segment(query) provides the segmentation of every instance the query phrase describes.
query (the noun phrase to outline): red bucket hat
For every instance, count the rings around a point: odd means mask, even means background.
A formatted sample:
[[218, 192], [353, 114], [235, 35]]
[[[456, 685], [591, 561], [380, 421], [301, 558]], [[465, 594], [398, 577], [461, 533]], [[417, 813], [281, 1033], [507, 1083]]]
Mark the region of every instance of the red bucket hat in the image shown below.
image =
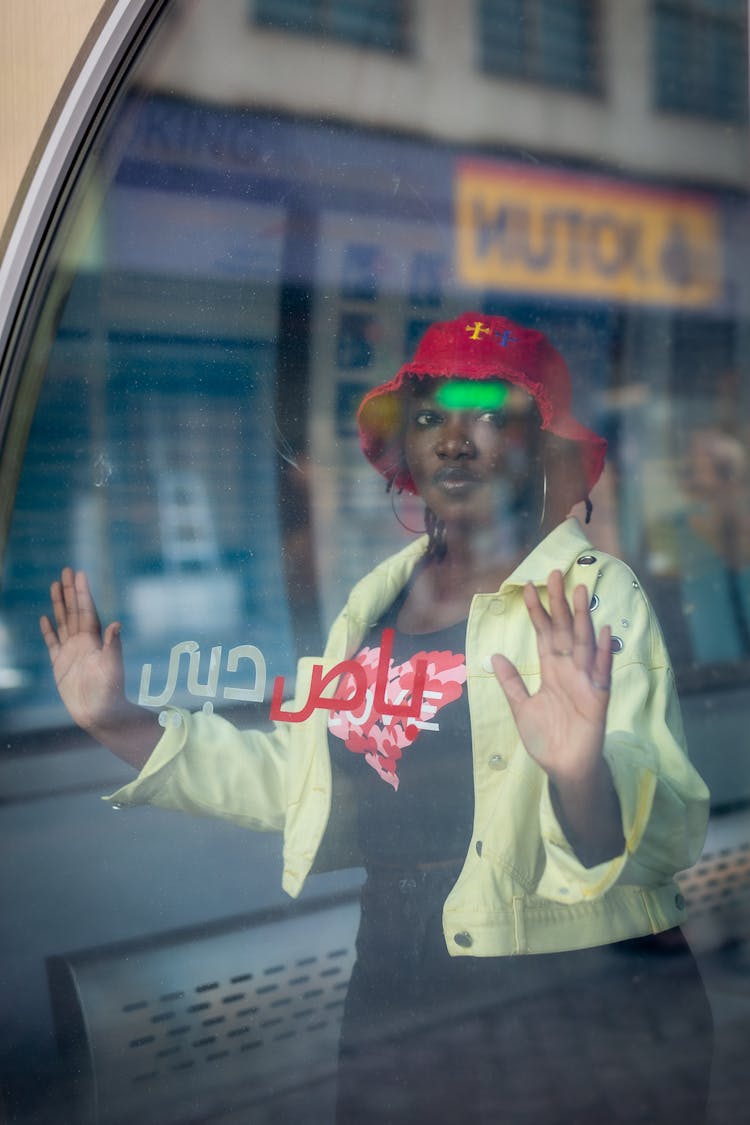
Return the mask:
[[586, 488], [585, 498], [602, 473], [607, 441], [577, 421], [571, 413], [572, 393], [570, 374], [564, 359], [541, 332], [521, 326], [503, 317], [468, 311], [453, 321], [439, 322], [429, 327], [420, 341], [413, 359], [402, 367], [393, 379], [371, 390], [361, 402], [357, 416], [362, 450], [370, 462], [391, 484], [404, 491], [415, 493], [416, 487], [402, 460], [402, 426], [401, 395], [405, 384], [412, 378], [458, 378], [464, 380], [504, 380], [528, 391], [535, 399], [542, 421], [542, 428], [579, 445]]

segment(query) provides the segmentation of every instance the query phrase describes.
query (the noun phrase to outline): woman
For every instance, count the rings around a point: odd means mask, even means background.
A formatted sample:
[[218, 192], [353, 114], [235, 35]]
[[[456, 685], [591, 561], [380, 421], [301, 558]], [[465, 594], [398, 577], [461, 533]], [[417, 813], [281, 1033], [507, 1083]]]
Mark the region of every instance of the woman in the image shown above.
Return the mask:
[[685, 754], [672, 677], [660, 632], [636, 580], [622, 563], [592, 548], [575, 519], [562, 519], [575, 502], [585, 500], [601, 472], [606, 443], [572, 418], [569, 374], [562, 358], [541, 334], [502, 318], [470, 313], [428, 329], [412, 362], [364, 399], [358, 415], [363, 451], [396, 492], [417, 492], [425, 502], [427, 535], [375, 569], [356, 586], [330, 633], [323, 659], [300, 661], [294, 702], [272, 707], [280, 721], [271, 733], [239, 732], [220, 717], [179, 713], [166, 727], [125, 701], [118, 624], [101, 631], [84, 576], [66, 570], [52, 589], [55, 623], [41, 621], [61, 695], [76, 722], [143, 772], [110, 799], [121, 804], [149, 803], [227, 818], [248, 827], [284, 831], [284, 888], [296, 896], [310, 870], [361, 863], [367, 870], [355, 964], [341, 1034], [338, 1123], [702, 1121], [705, 1105], [711, 1022], [699, 977], [678, 930], [685, 908], [672, 876], [695, 860], [703, 843], [708, 794]]

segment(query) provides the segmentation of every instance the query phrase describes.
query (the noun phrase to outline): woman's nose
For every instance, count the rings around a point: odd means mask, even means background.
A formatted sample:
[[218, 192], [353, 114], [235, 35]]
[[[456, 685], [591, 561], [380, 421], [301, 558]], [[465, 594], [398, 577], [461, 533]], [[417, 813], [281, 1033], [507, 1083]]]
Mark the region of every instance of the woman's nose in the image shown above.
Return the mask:
[[459, 415], [455, 415], [448, 418], [441, 429], [437, 446], [438, 456], [453, 459], [457, 459], [473, 457], [476, 452], [471, 426]]

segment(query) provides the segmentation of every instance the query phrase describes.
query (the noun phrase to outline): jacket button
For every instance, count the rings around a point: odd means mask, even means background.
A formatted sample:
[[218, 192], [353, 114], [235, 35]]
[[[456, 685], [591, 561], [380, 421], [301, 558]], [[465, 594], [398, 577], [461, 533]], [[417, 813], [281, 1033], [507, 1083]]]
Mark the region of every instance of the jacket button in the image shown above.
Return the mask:
[[469, 948], [473, 944], [473, 940], [470, 934], [465, 930], [454, 935], [454, 940], [456, 944], [462, 948]]
[[596, 556], [590, 555], [583, 555], [577, 559], [577, 564], [584, 566], [589, 566], [594, 564], [597, 560]]
[[684, 910], [686, 905], [685, 898], [681, 893], [677, 893], [675, 897], [675, 903], [676, 907], [680, 910]]
[[493, 754], [488, 761], [489, 767], [494, 770], [504, 770], [507, 765], [506, 759], [500, 754]]
[[483, 843], [480, 839], [479, 841], [477, 841], [475, 846], [477, 855], [481, 857], [483, 848]]

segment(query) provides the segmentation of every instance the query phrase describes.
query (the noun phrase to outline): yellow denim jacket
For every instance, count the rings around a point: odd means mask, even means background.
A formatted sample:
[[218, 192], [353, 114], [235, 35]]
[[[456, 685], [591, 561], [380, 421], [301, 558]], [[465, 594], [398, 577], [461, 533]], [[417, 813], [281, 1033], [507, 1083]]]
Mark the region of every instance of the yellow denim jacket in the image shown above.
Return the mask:
[[[598, 945], [667, 929], [685, 920], [685, 905], [672, 876], [697, 860], [705, 837], [709, 791], [688, 760], [673, 676], [658, 623], [632, 572], [620, 561], [592, 547], [577, 521], [570, 518], [548, 535], [495, 593], [474, 595], [466, 635], [467, 683], [475, 780], [474, 833], [461, 873], [443, 908], [444, 937], [451, 955], [488, 956], [550, 952]], [[328, 711], [318, 709], [303, 723], [280, 723], [271, 731], [240, 731], [220, 716], [179, 712], [180, 721], [169, 726], [137, 779], [106, 799], [120, 806], [146, 803], [224, 818], [249, 829], [284, 831], [284, 890], [296, 897], [310, 871], [356, 864], [350, 801], [334, 791], [327, 736]], [[553, 567], [563, 570], [568, 598], [578, 583], [588, 586], [595, 626], [610, 624], [617, 640], [604, 752], [620, 799], [625, 847], [621, 855], [588, 869], [579, 862], [554, 815], [545, 774], [526, 753], [488, 659], [498, 651], [512, 659], [532, 693], [540, 684], [536, 639], [521, 595], [525, 582], [533, 581], [546, 601], [546, 579]], [[356, 652], [368, 628], [377, 621], [402, 589], [426, 546], [424, 537], [373, 569], [352, 591], [346, 606], [331, 628], [323, 659], [306, 658], [299, 663], [293, 711], [307, 701], [313, 663], [326, 670]]]

